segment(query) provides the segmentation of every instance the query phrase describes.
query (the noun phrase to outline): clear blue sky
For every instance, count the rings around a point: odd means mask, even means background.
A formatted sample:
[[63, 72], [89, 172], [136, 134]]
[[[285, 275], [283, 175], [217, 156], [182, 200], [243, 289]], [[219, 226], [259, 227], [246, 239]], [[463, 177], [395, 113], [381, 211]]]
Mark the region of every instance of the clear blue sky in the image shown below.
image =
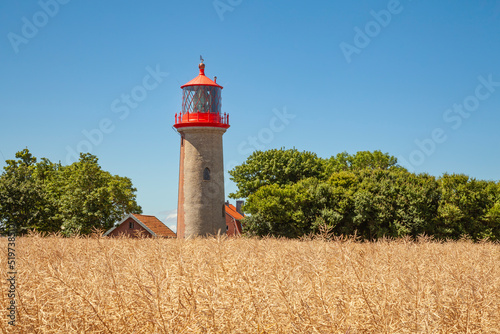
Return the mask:
[[[398, 157], [402, 165], [414, 171], [440, 175], [445, 172], [464, 173], [479, 179], [499, 180], [500, 158], [500, 0], [303, 1], [196, 0], [184, 1], [141, 1], [13, 0], [0, 2], [0, 167], [18, 151], [28, 147], [37, 158], [46, 157], [53, 161], [71, 162], [73, 151], [88, 150], [97, 155], [103, 168], [114, 174], [130, 177], [138, 190], [138, 201], [144, 211], [172, 224], [177, 202], [179, 137], [172, 127], [175, 113], [181, 109], [181, 85], [197, 76], [200, 53], [205, 58], [207, 76], [216, 76], [223, 89], [223, 111], [229, 113], [231, 126], [224, 136], [225, 170], [244, 161], [254, 148], [265, 149], [285, 147], [316, 152], [322, 158], [344, 151], [381, 150]], [[226, 195], [236, 189], [226, 176]], [[84, 131], [90, 134], [94, 142], [88, 149]], [[284, 121], [275, 115], [291, 114]]]

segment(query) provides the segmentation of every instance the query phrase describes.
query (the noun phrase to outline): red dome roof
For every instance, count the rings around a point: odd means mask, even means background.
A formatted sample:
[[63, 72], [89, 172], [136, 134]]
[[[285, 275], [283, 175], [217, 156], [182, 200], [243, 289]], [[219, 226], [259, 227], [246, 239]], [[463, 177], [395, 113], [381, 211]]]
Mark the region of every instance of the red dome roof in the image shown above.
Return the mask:
[[182, 86], [180, 87], [183, 88], [189, 86], [198, 86], [202, 85], [207, 86], [214, 86], [218, 87], [222, 89], [223, 87], [217, 84], [217, 83], [205, 76], [204, 72], [205, 64], [201, 63], [200, 62], [199, 67], [200, 71], [198, 76]]

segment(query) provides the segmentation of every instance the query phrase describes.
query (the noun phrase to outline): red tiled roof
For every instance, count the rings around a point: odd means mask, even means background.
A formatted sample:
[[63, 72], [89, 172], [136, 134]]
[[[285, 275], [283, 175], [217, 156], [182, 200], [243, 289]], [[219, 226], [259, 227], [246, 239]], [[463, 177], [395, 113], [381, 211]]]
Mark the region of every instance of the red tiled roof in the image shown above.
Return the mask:
[[163, 223], [154, 216], [137, 214], [133, 214], [133, 216], [139, 220], [151, 230], [158, 236], [171, 237], [176, 237], [176, 234]]
[[235, 207], [231, 204], [227, 204], [226, 202], [225, 209], [226, 213], [233, 217], [234, 219], [239, 220], [243, 219], [244, 217], [243, 215], [237, 212]]

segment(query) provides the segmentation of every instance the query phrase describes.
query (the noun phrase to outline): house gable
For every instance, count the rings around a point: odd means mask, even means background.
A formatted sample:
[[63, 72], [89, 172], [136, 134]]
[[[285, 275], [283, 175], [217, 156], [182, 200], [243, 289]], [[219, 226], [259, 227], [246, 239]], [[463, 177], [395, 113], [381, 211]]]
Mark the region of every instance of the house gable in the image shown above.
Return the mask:
[[115, 236], [124, 235], [132, 237], [137, 237], [141, 236], [150, 237], [176, 237], [176, 234], [154, 216], [135, 214], [129, 214], [114, 227], [107, 231], [103, 236]]
[[154, 233], [135, 217], [132, 215], [128, 215], [116, 226], [105, 233], [104, 236], [115, 236], [125, 235], [131, 237], [146, 236], [150, 237], [155, 236]]

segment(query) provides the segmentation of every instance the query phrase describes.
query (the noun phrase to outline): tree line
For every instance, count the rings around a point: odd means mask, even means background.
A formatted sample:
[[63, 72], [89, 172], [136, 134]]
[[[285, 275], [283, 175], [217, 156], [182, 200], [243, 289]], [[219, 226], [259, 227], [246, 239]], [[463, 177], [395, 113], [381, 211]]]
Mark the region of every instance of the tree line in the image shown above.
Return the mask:
[[480, 180], [461, 174], [444, 174], [438, 178], [425, 173], [419, 174], [411, 173], [397, 163], [397, 159], [387, 153], [363, 151], [352, 155], [345, 152], [324, 160], [311, 152], [300, 152], [295, 149], [275, 149], [266, 151], [256, 151], [242, 164], [229, 171], [239, 190], [230, 194], [230, 198], [247, 198], [243, 209], [248, 215], [243, 222], [245, 232], [250, 235], [264, 236], [268, 235], [295, 238], [318, 232], [324, 227], [336, 235], [357, 235], [365, 239], [371, 240], [382, 237], [415, 237], [424, 234], [440, 239], [456, 239], [467, 236], [476, 240], [487, 238], [500, 241], [500, 182]]
[[96, 228], [102, 230], [108, 229], [125, 214], [142, 212], [141, 208], [136, 201], [136, 191], [129, 178], [111, 174], [100, 167], [97, 157], [88, 153], [80, 154], [79, 161], [67, 166], [43, 158], [38, 161], [27, 148], [15, 154], [16, 160], [7, 160], [3, 172], [0, 176], [0, 233], [5, 234], [12, 230], [21, 235], [30, 230], [41, 232], [59, 232], [64, 235], [89, 234]]

